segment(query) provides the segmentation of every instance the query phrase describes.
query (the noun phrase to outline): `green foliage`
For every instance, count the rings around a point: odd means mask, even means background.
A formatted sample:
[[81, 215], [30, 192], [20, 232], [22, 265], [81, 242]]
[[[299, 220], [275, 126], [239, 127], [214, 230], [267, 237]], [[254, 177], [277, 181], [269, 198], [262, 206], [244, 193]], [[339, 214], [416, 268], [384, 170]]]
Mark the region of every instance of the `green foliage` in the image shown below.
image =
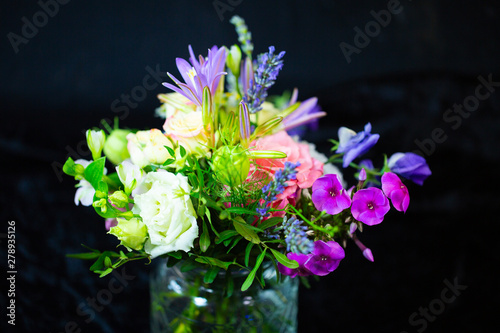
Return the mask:
[[70, 254], [66, 255], [67, 257], [80, 259], [87, 260], [95, 260], [95, 262], [91, 265], [90, 270], [95, 273], [100, 275], [98, 277], [103, 277], [109, 274], [114, 270], [119, 267], [128, 262], [136, 260], [147, 259], [149, 260], [149, 255], [143, 252], [130, 252], [126, 254], [122, 251], [117, 252], [111, 251], [106, 251], [102, 252], [98, 250], [92, 249], [84, 245], [83, 246], [92, 251], [87, 253]]

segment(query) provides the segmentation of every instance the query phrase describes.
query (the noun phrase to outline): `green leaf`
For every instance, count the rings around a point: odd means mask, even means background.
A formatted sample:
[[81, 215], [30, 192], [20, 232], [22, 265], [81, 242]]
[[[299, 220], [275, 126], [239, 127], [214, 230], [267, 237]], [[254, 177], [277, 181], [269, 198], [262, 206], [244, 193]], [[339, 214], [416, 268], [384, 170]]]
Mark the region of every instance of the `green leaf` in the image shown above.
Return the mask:
[[212, 230], [217, 237], [220, 237], [220, 235], [215, 228], [212, 223], [210, 209], [209, 211], [208, 206], [205, 211], [205, 214], [208, 220]]
[[203, 232], [201, 236], [200, 237], [200, 243], [199, 241], [201, 251], [204, 252], [206, 252], [211, 243], [207, 225], [205, 221], [203, 221]]
[[179, 145], [180, 153], [180, 154], [182, 158], [186, 155], [186, 151], [184, 147], [181, 145]]
[[163, 166], [166, 166], [171, 164], [175, 162], [175, 159], [167, 159], [163, 164]]
[[238, 235], [238, 232], [234, 230], [226, 230], [222, 232], [221, 232], [219, 236], [220, 237], [216, 239], [216, 244], [219, 244], [228, 239], [237, 235]]
[[239, 242], [239, 240], [240, 242], [243, 238], [240, 236], [234, 238], [231, 246], [227, 251], [226, 253], [228, 254]]
[[68, 157], [68, 158], [63, 166], [63, 172], [70, 176], [74, 176], [77, 174], [75, 170], [75, 164], [72, 158], [70, 157]]
[[104, 173], [104, 168], [106, 157], [102, 157], [95, 161], [94, 161], [88, 165], [85, 169], [84, 174], [85, 179], [97, 190], [99, 181], [101, 181], [102, 178]]
[[85, 260], [89, 260], [97, 258], [100, 256], [100, 253], [93, 252], [89, 252], [87, 253], [71, 254], [67, 254], [66, 257], [80, 259]]
[[255, 243], [249, 242], [245, 250], [245, 266], [249, 267], [249, 260], [252, 248], [254, 244]]
[[264, 230], [273, 226], [283, 221], [283, 218], [277, 217], [272, 217], [262, 222], [258, 227], [263, 230]]
[[298, 262], [297, 261], [288, 259], [285, 255], [278, 251], [271, 248], [270, 249], [275, 258], [283, 265], [289, 268], [294, 269], [298, 268], [299, 266]]
[[116, 172], [110, 174], [105, 177], [106, 183], [112, 187], [113, 189], [117, 189], [122, 188], [122, 190], [124, 186], [121, 182]]
[[217, 276], [217, 275], [220, 270], [220, 268], [216, 266], [214, 266], [209, 268], [204, 276], [204, 279], [203, 279], [205, 283], [212, 283]]
[[230, 207], [226, 209], [229, 212], [237, 214], [247, 214], [254, 215], [258, 215], [260, 214], [255, 211], [251, 210], [240, 207]]
[[182, 263], [181, 268], [181, 272], [186, 272], [198, 267], [200, 266], [197, 264], [192, 260], [186, 260]]
[[169, 152], [170, 156], [175, 157], [175, 152], [171, 147], [165, 146], [164, 146], [167, 150]]
[[260, 243], [260, 239], [258, 235], [250, 228], [248, 224], [240, 222], [236, 220], [233, 220], [233, 225], [236, 231], [242, 236], [249, 241], [253, 243], [258, 244]]
[[97, 260], [94, 263], [89, 269], [92, 271], [96, 271], [101, 269], [102, 267], [103, 269], [104, 258], [106, 258], [107, 257], [105, 253], [101, 253]]
[[105, 267], [109, 267], [108, 268], [112, 267], [112, 262], [110, 258], [109, 257], [105, 257], [104, 259], [104, 263]]
[[255, 266], [249, 274], [244, 282], [241, 287], [241, 291], [246, 291], [252, 284], [255, 277], [256, 273], [262, 262], [265, 256], [266, 250], [268, 248], [266, 248], [261, 252], [257, 258]]
[[212, 266], [216, 266], [225, 269], [223, 270], [227, 270], [230, 265], [235, 263], [234, 262], [228, 262], [222, 261], [218, 259], [210, 257], [199, 256], [194, 260], [200, 263], [203, 263], [208, 264]]
[[170, 257], [169, 259], [168, 257], [167, 263], [167, 267], [172, 267], [181, 261], [181, 259], [173, 258], [175, 257]]
[[182, 254], [180, 252], [176, 251], [177, 252], [170, 252], [166, 254], [172, 257], [177, 259], [181, 259], [182, 258]]
[[101, 271], [99, 277], [101, 278], [109, 274], [113, 271], [113, 268], [108, 268], [104, 271], [102, 273]]

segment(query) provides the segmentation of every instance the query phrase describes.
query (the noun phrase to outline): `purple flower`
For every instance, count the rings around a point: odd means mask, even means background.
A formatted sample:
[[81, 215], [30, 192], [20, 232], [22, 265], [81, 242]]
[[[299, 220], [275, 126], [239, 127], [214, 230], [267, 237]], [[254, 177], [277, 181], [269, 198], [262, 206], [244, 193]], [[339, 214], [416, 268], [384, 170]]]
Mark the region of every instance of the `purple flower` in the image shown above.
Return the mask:
[[240, 77], [240, 84], [242, 93], [245, 94], [250, 89], [251, 85], [254, 75], [253, 67], [251, 59], [247, 56], [244, 61], [241, 62]]
[[340, 262], [345, 256], [344, 250], [337, 242], [333, 241], [326, 242], [319, 240], [314, 242], [314, 251], [309, 255], [309, 259], [304, 264], [305, 268], [309, 270], [312, 274], [320, 276], [324, 276], [332, 272], [338, 267]]
[[355, 219], [371, 226], [381, 223], [385, 215], [390, 209], [389, 201], [382, 191], [382, 190], [372, 187], [365, 189], [361, 189], [354, 194], [351, 209], [352, 214]]
[[279, 72], [283, 66], [283, 58], [285, 54], [284, 50], [277, 55], [273, 53], [275, 50], [274, 46], [269, 46], [269, 53], [263, 53], [258, 56], [257, 63], [257, 68], [255, 72], [251, 86], [247, 91], [243, 91], [244, 95], [243, 100], [248, 106], [250, 113], [254, 113], [262, 109], [262, 104], [265, 100], [267, 96], [267, 90], [274, 84]]
[[313, 183], [312, 190], [312, 200], [316, 209], [320, 211], [325, 210], [329, 215], [334, 215], [351, 206], [351, 201], [350, 197], [342, 186], [337, 174], [328, 174], [319, 178]]
[[187, 98], [197, 105], [202, 106], [203, 87], [208, 87], [213, 96], [219, 84], [221, 76], [227, 74], [224, 70], [226, 57], [226, 51], [224, 47], [220, 48], [214, 46], [208, 51], [208, 55], [205, 60], [201, 55], [198, 61], [194, 55], [193, 50], [189, 44], [190, 63], [181, 58], [176, 58], [176, 65], [185, 83], [180, 82], [179, 80], [169, 73], [167, 73], [178, 87], [168, 83], [163, 83], [164, 86], [179, 93]]
[[285, 237], [285, 241], [287, 245], [287, 251], [300, 254], [307, 254], [313, 251], [314, 247], [314, 244], [312, 240], [308, 239], [307, 233], [308, 229], [307, 226], [303, 226], [301, 220], [299, 220], [294, 216], [288, 219], [286, 216], [284, 216], [282, 225], [278, 228], [282, 229]]
[[386, 196], [391, 200], [392, 204], [396, 210], [406, 212], [410, 201], [410, 199], [407, 187], [403, 184], [397, 175], [391, 172], [387, 172], [382, 175], [382, 189]]
[[262, 188], [262, 196], [263, 202], [258, 206], [256, 210], [261, 216], [261, 218], [266, 217], [270, 208], [269, 206], [273, 201], [277, 200], [277, 195], [281, 194], [285, 189], [287, 180], [288, 181], [296, 178], [297, 168], [300, 166], [300, 162], [293, 163], [286, 161], [283, 169], [278, 169], [274, 175], [274, 179]]
[[292, 269], [285, 266], [280, 263], [278, 263], [278, 269], [281, 274], [289, 276], [292, 278], [296, 277], [297, 275], [302, 276], [308, 276], [312, 274], [304, 265], [306, 261], [310, 258], [311, 255], [301, 254], [291, 252], [286, 255], [288, 259], [297, 261], [299, 265], [299, 267], [295, 269]]
[[379, 138], [379, 134], [371, 134], [371, 124], [369, 123], [364, 126], [364, 131], [357, 133], [345, 127], [341, 127], [338, 132], [339, 140], [339, 145], [336, 153], [344, 153], [343, 160], [343, 167], [345, 168], [356, 158], [366, 153], [369, 149], [375, 145]]
[[359, 181], [360, 181], [364, 182], [367, 178], [366, 172], [365, 168], [362, 168], [359, 174], [359, 178], [358, 176]]
[[[317, 128], [319, 118], [325, 116], [327, 113], [322, 111], [317, 103], [317, 97], [312, 97], [300, 103], [297, 109], [295, 110], [283, 119], [282, 124], [287, 132], [291, 135], [299, 135], [303, 134], [304, 130], [304, 125], [308, 124], [312, 128]], [[294, 89], [292, 97], [289, 103], [289, 105], [295, 104], [297, 99], [298, 91], [297, 89]]]
[[426, 178], [432, 174], [430, 169], [426, 162], [425, 158], [413, 153], [395, 153], [389, 158], [388, 163], [389, 168], [394, 172], [410, 180], [419, 185], [422, 185]]

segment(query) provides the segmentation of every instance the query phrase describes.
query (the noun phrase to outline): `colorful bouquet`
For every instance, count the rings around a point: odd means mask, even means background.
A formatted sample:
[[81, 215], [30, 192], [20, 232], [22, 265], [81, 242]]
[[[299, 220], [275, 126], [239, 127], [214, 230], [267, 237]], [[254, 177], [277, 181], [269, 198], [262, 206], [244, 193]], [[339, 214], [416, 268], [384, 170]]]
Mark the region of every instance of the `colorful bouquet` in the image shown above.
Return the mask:
[[[137, 131], [107, 127], [108, 135], [102, 130], [87, 130], [87, 140], [93, 161], [67, 159], [63, 171], [78, 181], [75, 203], [90, 206], [104, 219], [107, 232], [116, 237], [124, 249], [117, 252], [92, 250], [72, 257], [96, 260], [90, 269], [103, 277], [128, 261], [168, 257], [168, 267], [179, 265], [184, 272], [196, 267], [205, 268], [204, 282], [212, 283], [220, 271], [243, 270], [248, 272], [239, 288], [246, 291], [255, 281], [262, 284], [263, 261], [273, 262], [278, 276], [324, 276], [336, 270], [345, 255], [344, 248], [347, 241], [353, 241], [369, 261], [375, 260], [372, 253], [356, 236], [364, 225], [372, 226], [381, 223], [391, 207], [405, 213], [410, 201], [408, 189], [399, 176], [421, 185], [431, 173], [423, 157], [410, 153], [397, 153], [385, 159], [382, 168], [375, 168], [370, 160], [363, 160], [357, 164], [353, 162], [368, 151], [379, 139], [369, 123], [358, 133], [342, 126], [338, 132], [338, 140], [331, 140], [333, 155], [328, 158], [316, 150], [314, 145], [300, 140], [300, 135], [309, 128], [317, 126], [319, 118], [325, 116], [314, 97], [299, 103], [297, 90], [279, 97], [268, 97], [268, 92], [282, 68], [285, 52], [276, 53], [272, 46], [254, 59], [251, 37], [242, 18], [234, 17], [231, 21], [236, 27], [240, 44], [229, 48], [213, 46], [206, 56], [197, 56], [189, 45], [189, 61], [177, 57], [176, 64], [182, 80], [168, 73], [173, 82], [163, 84], [173, 92], [158, 95], [162, 104], [155, 112], [165, 119], [163, 127]], [[357, 169], [355, 186], [348, 186], [341, 173], [334, 163]], [[110, 170], [106, 168], [106, 159], [114, 165]]]

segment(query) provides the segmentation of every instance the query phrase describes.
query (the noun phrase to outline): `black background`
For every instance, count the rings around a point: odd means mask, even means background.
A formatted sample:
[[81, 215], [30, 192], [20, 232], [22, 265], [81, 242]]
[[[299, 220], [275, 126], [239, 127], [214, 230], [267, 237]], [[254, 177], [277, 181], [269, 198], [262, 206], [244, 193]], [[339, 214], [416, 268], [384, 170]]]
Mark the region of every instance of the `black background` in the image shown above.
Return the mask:
[[[410, 325], [409, 316], [437, 302], [446, 286], [445, 279], [468, 287], [425, 327], [425, 332], [492, 332], [500, 306], [497, 277], [493, 272], [498, 264], [497, 223], [498, 190], [500, 121], [500, 86], [454, 129], [442, 119], [446, 110], [474, 95], [479, 75], [500, 82], [499, 3], [492, 1], [403, 0], [400, 12], [347, 63], [339, 45], [342, 41], [354, 45], [355, 27], [363, 29], [373, 18], [369, 11], [387, 9], [387, 1], [219, 1], [233, 4], [224, 12], [217, 12], [212, 1], [119, 1], [111, 3], [98, 1], [72, 1], [60, 6], [58, 13], [49, 19], [27, 43], [18, 45], [17, 54], [8, 37], [9, 31], [21, 36], [24, 16], [31, 22], [41, 7], [35, 1], [6, 1], [0, 4], [1, 57], [0, 184], [0, 233], [7, 233], [7, 221], [16, 221], [16, 327], [19, 332], [64, 332], [66, 323], [73, 322], [83, 332], [149, 332], [149, 303], [148, 272], [153, 268], [137, 262], [126, 266], [126, 272], [135, 279], [91, 320], [76, 313], [78, 305], [108, 286], [109, 278], [100, 279], [88, 271], [89, 263], [66, 258], [64, 254], [81, 251], [80, 243], [99, 249], [114, 249], [115, 237], [106, 235], [101, 219], [90, 208], [74, 207], [74, 181], [68, 176], [58, 176], [58, 163], [63, 163], [71, 148], [73, 157], [86, 157], [82, 131], [97, 125], [102, 118], [122, 117], [121, 126], [134, 128], [161, 127], [162, 120], [154, 117], [158, 93], [168, 92], [160, 84], [126, 114], [113, 112], [112, 102], [141, 85], [149, 67], [177, 73], [174, 57], [188, 57], [187, 44], [191, 44], [198, 55], [213, 45], [231, 45], [238, 41], [229, 19], [235, 13], [245, 18], [254, 38], [255, 54], [264, 52], [270, 44], [287, 51], [284, 68], [271, 94], [298, 87], [300, 100], [316, 95], [326, 115], [319, 130], [304, 137], [326, 154], [329, 149], [328, 138], [335, 138], [340, 125], [359, 131], [368, 120], [382, 137], [369, 155], [380, 165], [382, 154], [419, 149], [415, 140], [429, 139], [434, 129], [441, 128], [446, 137], [425, 155], [433, 173], [423, 187], [409, 183], [411, 203], [406, 215], [392, 211], [380, 226], [366, 228], [359, 238], [374, 252], [375, 264], [365, 260], [354, 244], [347, 244], [347, 256], [336, 272], [300, 290], [299, 332], [417, 332], [424, 324]], [[7, 286], [3, 277], [0, 322], [10, 332], [14, 328], [6, 323]], [[2, 255], [1, 268], [6, 271], [6, 258]], [[8, 243], [2, 238], [2, 254]]]

